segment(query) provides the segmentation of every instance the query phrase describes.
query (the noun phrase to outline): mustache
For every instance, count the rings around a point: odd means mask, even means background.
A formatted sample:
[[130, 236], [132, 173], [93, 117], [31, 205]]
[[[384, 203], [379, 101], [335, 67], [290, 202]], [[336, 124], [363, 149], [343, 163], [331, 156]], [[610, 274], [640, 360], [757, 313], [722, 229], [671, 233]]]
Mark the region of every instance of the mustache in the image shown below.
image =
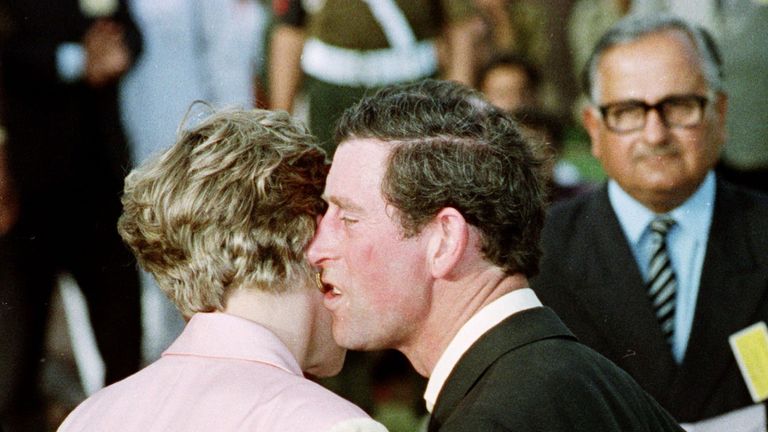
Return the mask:
[[680, 154], [679, 148], [675, 145], [670, 143], [670, 144], [650, 146], [643, 146], [636, 151], [634, 155], [634, 159], [651, 158], [655, 157], [674, 156]]

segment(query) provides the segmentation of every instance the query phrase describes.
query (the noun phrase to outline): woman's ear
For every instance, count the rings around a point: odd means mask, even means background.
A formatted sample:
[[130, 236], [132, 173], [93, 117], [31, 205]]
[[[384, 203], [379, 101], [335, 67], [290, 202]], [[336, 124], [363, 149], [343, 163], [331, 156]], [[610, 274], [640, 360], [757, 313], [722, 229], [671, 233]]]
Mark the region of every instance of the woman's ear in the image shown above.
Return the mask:
[[435, 217], [430, 228], [430, 237], [428, 243], [428, 257], [431, 273], [434, 278], [446, 278], [452, 271], [462, 260], [468, 243], [469, 229], [467, 222], [459, 211], [450, 207], [442, 209]]

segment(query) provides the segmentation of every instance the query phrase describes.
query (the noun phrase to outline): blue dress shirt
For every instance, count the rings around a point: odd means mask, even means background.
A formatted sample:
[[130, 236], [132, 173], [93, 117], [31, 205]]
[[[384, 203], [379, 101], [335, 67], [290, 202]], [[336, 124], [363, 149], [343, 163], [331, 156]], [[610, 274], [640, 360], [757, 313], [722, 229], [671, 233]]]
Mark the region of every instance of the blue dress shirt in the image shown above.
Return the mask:
[[[710, 226], [714, 207], [716, 182], [714, 172], [709, 172], [696, 192], [681, 205], [668, 213], [676, 222], [667, 236], [667, 245], [671, 262], [677, 278], [676, 306], [672, 354], [677, 362], [681, 363], [684, 357], [693, 321]], [[649, 224], [657, 215], [625, 192], [614, 180], [610, 180], [608, 186], [609, 199], [629, 244], [642, 275], [646, 279], [652, 246]]]

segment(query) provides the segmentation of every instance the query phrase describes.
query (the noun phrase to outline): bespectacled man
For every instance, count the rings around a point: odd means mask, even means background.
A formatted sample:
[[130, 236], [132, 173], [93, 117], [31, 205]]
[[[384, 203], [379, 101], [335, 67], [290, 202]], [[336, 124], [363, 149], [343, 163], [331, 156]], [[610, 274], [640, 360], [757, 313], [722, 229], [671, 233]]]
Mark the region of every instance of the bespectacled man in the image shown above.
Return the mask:
[[583, 120], [592, 142], [592, 151], [610, 178], [604, 188], [551, 209], [543, 233], [543, 258], [540, 276], [531, 283], [544, 302], [552, 307], [581, 340], [625, 369], [680, 422], [721, 421], [725, 430], [765, 430], [765, 406], [754, 404], [728, 341], [731, 335], [758, 322], [768, 320], [768, 202], [765, 197], [719, 180], [713, 171], [724, 145], [727, 102], [719, 53], [712, 37], [704, 30], [673, 16], [626, 17], [600, 39], [585, 69], [585, 87], [592, 103], [583, 112]]

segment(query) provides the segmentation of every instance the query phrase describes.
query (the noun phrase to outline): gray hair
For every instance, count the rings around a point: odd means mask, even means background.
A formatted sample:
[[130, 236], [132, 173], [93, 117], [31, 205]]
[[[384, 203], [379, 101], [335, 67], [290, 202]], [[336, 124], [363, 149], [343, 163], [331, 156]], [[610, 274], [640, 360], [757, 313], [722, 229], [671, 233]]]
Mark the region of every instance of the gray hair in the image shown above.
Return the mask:
[[597, 77], [597, 68], [600, 60], [605, 52], [612, 47], [633, 42], [651, 34], [667, 31], [679, 31], [687, 35], [693, 43], [701, 63], [702, 72], [710, 89], [714, 91], [723, 91], [723, 76], [722, 57], [712, 35], [703, 27], [691, 24], [679, 17], [667, 14], [660, 15], [631, 15], [621, 20], [605, 33], [597, 43], [583, 71], [582, 82], [584, 90], [593, 102], [598, 98], [595, 92]]

